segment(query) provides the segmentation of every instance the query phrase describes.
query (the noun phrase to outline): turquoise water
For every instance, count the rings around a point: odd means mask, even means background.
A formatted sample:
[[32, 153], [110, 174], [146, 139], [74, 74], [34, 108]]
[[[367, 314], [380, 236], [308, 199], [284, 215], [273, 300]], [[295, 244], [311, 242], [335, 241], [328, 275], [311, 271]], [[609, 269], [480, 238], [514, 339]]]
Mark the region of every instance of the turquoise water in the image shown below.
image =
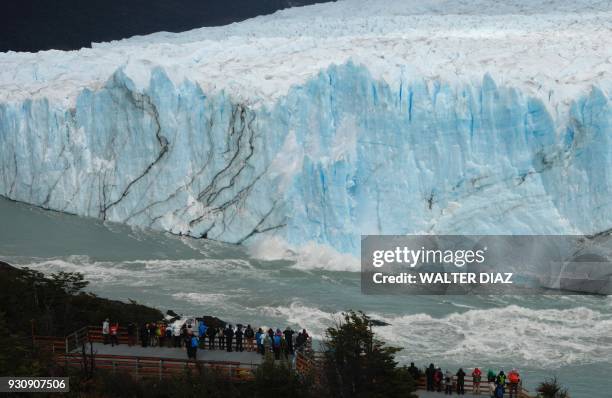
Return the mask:
[[180, 237], [46, 211], [0, 199], [0, 259], [21, 266], [28, 266], [45, 272], [80, 271], [92, 282], [88, 289], [102, 296], [122, 300], [133, 299], [148, 305], [192, 315], [215, 315], [231, 323], [247, 323], [284, 328], [288, 325], [307, 328], [314, 337], [321, 338], [340, 312], [351, 308], [361, 310], [391, 325], [376, 328], [376, 332], [389, 343], [405, 348], [399, 355], [399, 360], [423, 366], [432, 362], [445, 368], [470, 367], [519, 368], [529, 388], [546, 377], [556, 376], [567, 385], [574, 398], [606, 397], [600, 386], [612, 372], [612, 298], [588, 296], [505, 296], [501, 297], [443, 296], [366, 296], [361, 294], [359, 273], [296, 267], [292, 261], [266, 261], [255, 259], [242, 247]]

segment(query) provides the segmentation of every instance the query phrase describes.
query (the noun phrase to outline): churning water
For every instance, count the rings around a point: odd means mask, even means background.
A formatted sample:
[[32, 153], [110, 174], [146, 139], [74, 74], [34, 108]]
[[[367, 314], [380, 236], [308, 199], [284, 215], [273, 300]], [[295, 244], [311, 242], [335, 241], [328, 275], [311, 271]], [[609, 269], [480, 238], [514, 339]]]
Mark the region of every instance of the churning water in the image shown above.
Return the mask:
[[[387, 342], [404, 348], [399, 357], [400, 361], [424, 366], [432, 362], [446, 369], [477, 366], [496, 369], [518, 367], [529, 388], [546, 377], [555, 375], [567, 385], [574, 398], [603, 397], [602, 387], [612, 374], [612, 297], [575, 296], [366, 296], [361, 294], [359, 273], [339, 270], [351, 268], [337, 264], [322, 268], [316, 260], [297, 262], [287, 260], [269, 261], [255, 259], [242, 247], [176, 236], [45, 211], [0, 199], [0, 259], [18, 266], [26, 266], [46, 272], [79, 271], [91, 282], [88, 289], [101, 296], [121, 300], [131, 299], [164, 310], [171, 309], [184, 314], [217, 316], [231, 323], [250, 323], [257, 326], [307, 328], [313, 336], [320, 338], [342, 310], [360, 310], [391, 325], [375, 328], [376, 333]], [[334, 261], [343, 261], [339, 255]]]

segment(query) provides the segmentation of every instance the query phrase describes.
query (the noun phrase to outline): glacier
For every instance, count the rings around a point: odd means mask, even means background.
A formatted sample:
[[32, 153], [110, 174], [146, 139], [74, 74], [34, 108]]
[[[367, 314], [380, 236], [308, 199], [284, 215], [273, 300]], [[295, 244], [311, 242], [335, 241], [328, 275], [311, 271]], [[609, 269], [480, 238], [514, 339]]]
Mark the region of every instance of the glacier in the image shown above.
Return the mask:
[[[208, 28], [180, 34], [158, 34], [98, 45], [75, 52], [0, 53], [0, 196], [54, 210], [173, 233], [240, 244], [276, 237], [296, 248], [313, 242], [343, 253], [358, 254], [361, 234], [453, 233], [472, 234], [599, 234], [612, 230], [612, 51], [609, 45], [612, 8], [608, 2], [552, 2], [567, 8], [535, 9], [529, 3], [517, 0], [496, 14], [494, 2], [480, 1], [462, 15], [454, 13], [461, 4], [444, 9], [439, 2], [421, 2], [420, 8], [409, 2], [352, 0], [288, 10], [221, 28]], [[352, 18], [334, 14], [350, 9], [367, 10], [377, 9], [376, 19], [355, 11]]]

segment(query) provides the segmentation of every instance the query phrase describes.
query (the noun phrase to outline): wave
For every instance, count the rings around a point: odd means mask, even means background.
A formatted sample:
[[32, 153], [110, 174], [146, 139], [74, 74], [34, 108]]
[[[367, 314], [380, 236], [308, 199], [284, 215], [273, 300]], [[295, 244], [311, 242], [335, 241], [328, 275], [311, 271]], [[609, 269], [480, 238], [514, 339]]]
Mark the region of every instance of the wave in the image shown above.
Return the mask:
[[172, 297], [178, 300], [185, 300], [190, 302], [194, 304], [205, 304], [209, 305], [214, 304], [219, 305], [230, 298], [228, 295], [219, 293], [205, 293], [193, 292], [185, 293], [181, 292], [172, 294]]
[[188, 315], [200, 315], [205, 314], [218, 316], [227, 321], [231, 321], [234, 317], [229, 314], [238, 314], [243, 307], [240, 303], [235, 301], [239, 294], [212, 293], [192, 292], [181, 292], [170, 295], [176, 302], [179, 308], [185, 308], [184, 303], [189, 303], [198, 310], [192, 311]]
[[513, 305], [500, 308], [472, 310], [461, 313], [455, 313], [439, 318], [424, 314], [396, 317], [379, 316], [381, 319], [391, 324], [390, 328], [379, 328], [381, 337], [393, 344], [406, 345], [420, 357], [452, 358], [460, 362], [471, 363], [485, 362], [496, 363], [501, 358], [517, 363], [556, 368], [564, 365], [609, 362], [612, 357], [612, 340], [609, 332], [612, 327], [612, 315], [581, 307], [566, 309], [531, 309]]
[[[379, 313], [369, 313], [372, 318], [387, 322], [390, 326], [376, 327], [375, 331], [380, 338], [392, 345], [403, 348], [398, 356], [399, 362], [422, 361], [448, 361], [450, 357], [455, 361], [468, 364], [499, 363], [501, 359], [507, 365], [533, 366], [554, 369], [567, 365], [577, 365], [596, 363], [610, 363], [612, 356], [612, 315], [583, 307], [568, 309], [529, 309], [512, 304], [501, 308], [485, 309], [473, 309], [463, 312], [437, 317], [422, 313], [410, 315], [391, 315]], [[266, 307], [258, 309], [262, 314], [286, 319], [290, 324], [306, 327], [311, 335], [318, 339], [323, 339], [327, 328], [340, 318], [341, 313], [324, 311], [296, 300], [288, 306]]]
[[330, 246], [310, 241], [302, 245], [298, 246], [289, 244], [286, 240], [276, 236], [270, 236], [257, 239], [250, 243], [247, 249], [249, 255], [257, 259], [268, 261], [274, 261], [283, 260], [293, 262], [292, 268], [303, 271], [318, 270], [322, 270], [344, 272], [360, 272], [360, 262], [359, 258], [349, 254], [341, 253]]
[[306, 328], [310, 336], [318, 340], [323, 340], [326, 329], [333, 324], [334, 321], [340, 317], [341, 313], [338, 312], [334, 313], [326, 312], [318, 308], [304, 305], [299, 301], [293, 301], [287, 306], [265, 306], [253, 309], [262, 315], [267, 317], [280, 318], [286, 320], [288, 324], [295, 328]]
[[181, 278], [190, 273], [204, 273], [209, 276], [227, 275], [257, 277], [258, 272], [249, 261], [241, 259], [168, 259], [120, 261], [96, 261], [87, 256], [74, 255], [65, 257], [21, 260], [17, 258], [5, 258], [6, 261], [19, 267], [28, 267], [48, 274], [60, 271], [82, 273], [86, 279], [92, 282], [99, 282], [111, 284], [116, 283], [131, 286], [142, 286], [148, 283], [155, 284], [163, 283], [164, 279], [175, 277]]

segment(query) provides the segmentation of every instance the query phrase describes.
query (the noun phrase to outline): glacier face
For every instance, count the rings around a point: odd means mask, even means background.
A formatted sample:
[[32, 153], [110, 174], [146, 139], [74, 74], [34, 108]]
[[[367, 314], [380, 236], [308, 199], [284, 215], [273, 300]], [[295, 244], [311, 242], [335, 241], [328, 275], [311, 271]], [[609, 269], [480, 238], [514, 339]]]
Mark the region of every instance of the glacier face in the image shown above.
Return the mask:
[[328, 67], [269, 106], [252, 107], [221, 91], [210, 96], [196, 83], [186, 80], [176, 85], [162, 68], [153, 68], [147, 88], [142, 89], [120, 68], [98, 89], [83, 89], [69, 110], [43, 97], [0, 104], [0, 194], [11, 199], [71, 213], [235, 243], [248, 242], [260, 236], [277, 236], [296, 246], [312, 241], [325, 244], [345, 253], [358, 253], [360, 234], [445, 233], [581, 233], [594, 234], [612, 228], [612, 175], [612, 106], [605, 87], [593, 87], [571, 103], [566, 121], [551, 115], [543, 101], [516, 88], [496, 83], [488, 74], [477, 84], [426, 80], [416, 76], [405, 77], [395, 87], [371, 75], [367, 67], [349, 62]]

